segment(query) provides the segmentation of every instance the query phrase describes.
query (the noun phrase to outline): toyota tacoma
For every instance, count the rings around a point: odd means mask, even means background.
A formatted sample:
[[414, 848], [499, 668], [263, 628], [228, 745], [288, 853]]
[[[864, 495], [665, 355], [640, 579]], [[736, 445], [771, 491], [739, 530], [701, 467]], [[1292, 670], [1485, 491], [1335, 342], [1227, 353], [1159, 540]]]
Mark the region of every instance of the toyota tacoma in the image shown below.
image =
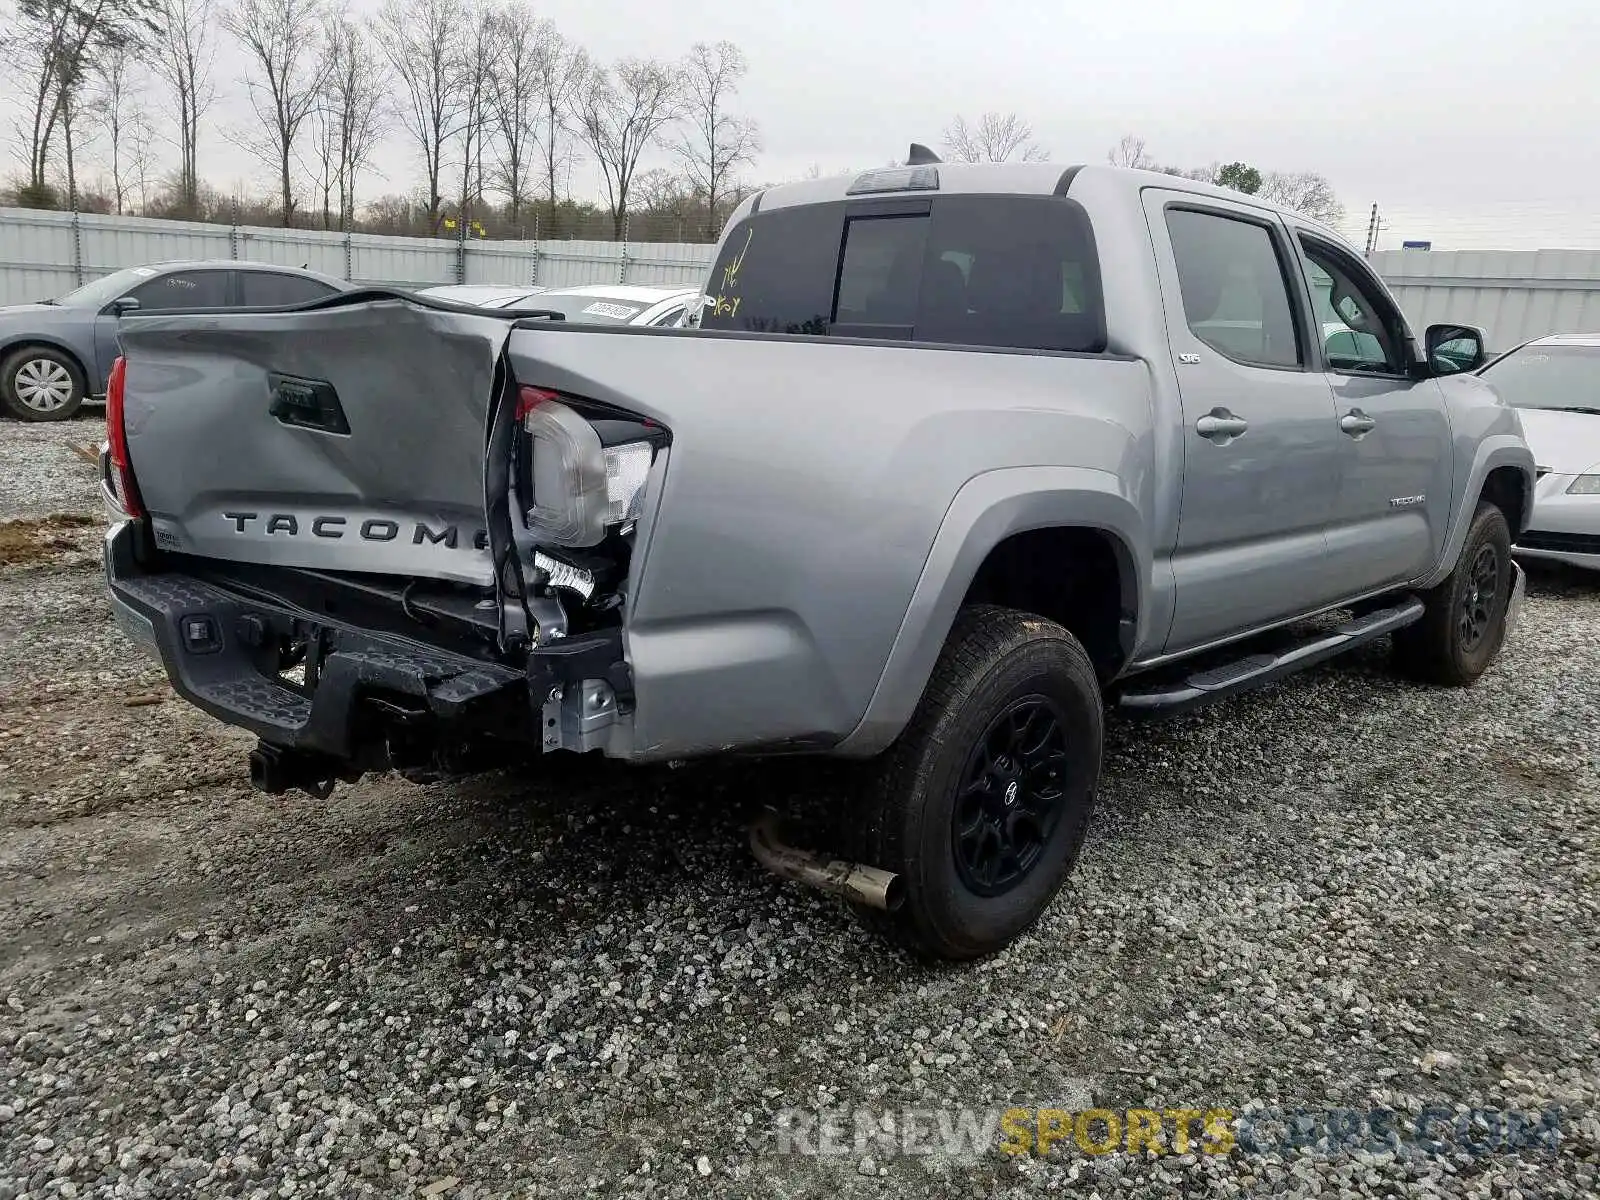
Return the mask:
[[841, 894], [920, 953], [961, 959], [1002, 948], [1041, 915], [1077, 855], [1101, 771], [1103, 711], [1176, 714], [1388, 636], [1399, 668], [1433, 685], [1471, 685], [1499, 653], [1522, 592], [1510, 547], [1527, 522], [1536, 472], [1516, 414], [1478, 377], [1484, 339], [1470, 326], [1431, 326], [1419, 340], [1364, 259], [1327, 227], [1253, 197], [1165, 175], [1093, 166], [946, 164], [917, 146], [905, 166], [770, 188], [745, 200], [723, 232], [693, 329], [565, 323], [555, 311], [488, 312], [391, 291], [354, 291], [290, 308], [125, 315], [108, 399], [106, 568], [116, 617], [195, 706], [259, 736], [250, 774], [263, 791], [325, 791], [364, 772], [394, 770], [419, 778], [592, 752], [641, 764], [736, 752], [874, 758], [836, 861], [787, 846], [769, 821], [752, 830], [754, 850], [773, 869]]

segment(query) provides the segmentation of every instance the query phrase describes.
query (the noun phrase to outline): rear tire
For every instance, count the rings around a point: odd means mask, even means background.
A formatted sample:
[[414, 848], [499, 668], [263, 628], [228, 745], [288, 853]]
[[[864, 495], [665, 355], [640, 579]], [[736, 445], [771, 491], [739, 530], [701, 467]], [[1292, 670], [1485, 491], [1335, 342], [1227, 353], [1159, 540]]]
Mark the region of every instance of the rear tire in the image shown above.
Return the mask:
[[1496, 658], [1507, 636], [1505, 622], [1513, 578], [1510, 530], [1501, 509], [1486, 501], [1479, 503], [1454, 570], [1438, 585], [1422, 595], [1426, 611], [1420, 620], [1394, 634], [1394, 657], [1397, 668], [1409, 677], [1444, 686], [1467, 686], [1475, 682]]
[[1004, 948], [1041, 915], [1076, 860], [1087, 827], [1101, 768], [1103, 721], [1099, 683], [1088, 656], [1073, 635], [1060, 625], [1019, 611], [987, 605], [962, 609], [911, 722], [885, 755], [857, 835], [860, 860], [903, 876], [906, 901], [894, 914], [862, 912], [871, 924], [922, 955], [958, 960], [978, 957]]
[[0, 365], [0, 403], [9, 414], [21, 420], [36, 422], [66, 420], [77, 414], [86, 397], [86, 383], [82, 370], [72, 358], [62, 352], [43, 346], [30, 346], [18, 350], [6, 357]]

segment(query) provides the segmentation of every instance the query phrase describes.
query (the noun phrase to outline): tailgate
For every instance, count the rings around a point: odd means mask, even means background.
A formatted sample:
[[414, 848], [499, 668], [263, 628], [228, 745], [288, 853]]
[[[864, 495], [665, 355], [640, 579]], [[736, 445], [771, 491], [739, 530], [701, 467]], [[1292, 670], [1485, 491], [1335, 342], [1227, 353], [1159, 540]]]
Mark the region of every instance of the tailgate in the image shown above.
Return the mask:
[[500, 357], [511, 323], [504, 319], [367, 294], [309, 308], [124, 317], [119, 335], [126, 364], [125, 407], [129, 454], [160, 548], [221, 560], [425, 577], [489, 585], [493, 578], [485, 531], [485, 453], [487, 417]]

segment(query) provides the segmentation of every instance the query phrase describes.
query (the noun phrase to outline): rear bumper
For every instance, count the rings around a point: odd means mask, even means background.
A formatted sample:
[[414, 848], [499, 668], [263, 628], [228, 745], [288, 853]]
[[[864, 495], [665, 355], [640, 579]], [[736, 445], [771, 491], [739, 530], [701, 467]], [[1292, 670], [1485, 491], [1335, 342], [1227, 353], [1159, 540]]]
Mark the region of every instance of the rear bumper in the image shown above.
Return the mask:
[[[278, 604], [244, 596], [182, 573], [141, 573], [134, 559], [135, 526], [126, 520], [110, 529], [105, 540], [105, 566], [113, 615], [128, 637], [158, 657], [177, 693], [221, 721], [248, 730], [272, 746], [314, 753], [363, 770], [387, 766], [397, 736], [411, 730], [430, 735], [443, 729], [528, 735], [534, 726], [528, 701], [528, 678], [521, 670], [355, 629]], [[299, 688], [276, 673], [279, 643], [310, 635], [318, 644], [316, 687]]]

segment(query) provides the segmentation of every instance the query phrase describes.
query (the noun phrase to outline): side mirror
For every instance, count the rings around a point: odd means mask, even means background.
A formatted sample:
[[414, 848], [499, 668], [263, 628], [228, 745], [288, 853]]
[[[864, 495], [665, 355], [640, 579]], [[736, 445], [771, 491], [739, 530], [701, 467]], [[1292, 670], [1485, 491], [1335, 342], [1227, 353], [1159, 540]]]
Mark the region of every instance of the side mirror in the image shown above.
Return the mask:
[[1431, 373], [1437, 376], [1450, 375], [1472, 371], [1483, 365], [1487, 358], [1484, 331], [1476, 327], [1453, 324], [1438, 324], [1427, 327], [1425, 338], [1426, 356]]
[[119, 316], [137, 310], [141, 307], [139, 300], [131, 296], [122, 296], [112, 301], [109, 308], [112, 313]]

